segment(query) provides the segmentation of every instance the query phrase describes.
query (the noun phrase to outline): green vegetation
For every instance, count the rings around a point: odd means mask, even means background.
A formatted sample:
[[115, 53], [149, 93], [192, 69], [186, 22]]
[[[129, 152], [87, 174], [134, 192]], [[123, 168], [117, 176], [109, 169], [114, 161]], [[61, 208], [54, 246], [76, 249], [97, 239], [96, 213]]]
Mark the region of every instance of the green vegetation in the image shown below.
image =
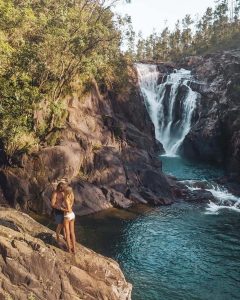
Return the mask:
[[[112, 12], [112, 5], [121, 0], [36, 0], [32, 1], [24, 0], [0, 0], [0, 144], [5, 153], [7, 158], [19, 153], [28, 151], [39, 146], [42, 141], [53, 145], [57, 143], [59, 132], [66, 125], [67, 113], [66, 99], [73, 93], [84, 94], [92, 87], [94, 81], [100, 86], [112, 89], [117, 93], [125, 89], [131, 72], [129, 67], [133, 60], [158, 61], [178, 60], [184, 56], [207, 53], [214, 50], [236, 47], [240, 40], [240, 0], [234, 0], [230, 10], [228, 0], [219, 0], [215, 8], [209, 8], [200, 20], [193, 21], [189, 15], [176, 24], [175, 30], [171, 32], [167, 27], [160, 34], [154, 33], [145, 39], [139, 34], [136, 43], [136, 35], [131, 25], [131, 20], [128, 16], [121, 18]], [[127, 37], [128, 45], [128, 52], [123, 54], [120, 48], [123, 35]], [[117, 138], [121, 135], [120, 129], [116, 128], [114, 134]]]
[[28, 300], [36, 300], [36, 298], [34, 294], [32, 293], [31, 292], [28, 296]]
[[83, 94], [90, 87], [93, 80], [108, 86], [121, 86], [126, 69], [127, 61], [120, 50], [121, 38], [121, 26], [125, 26], [128, 20], [115, 17], [111, 9], [112, 2], [96, 0], [44, 0], [40, 1], [12, 0], [0, 0], [0, 133], [0, 141], [4, 146], [4, 151], [10, 156], [19, 151], [26, 151], [36, 144], [54, 129], [63, 127], [67, 115], [65, 104], [66, 96], [77, 90]]
[[47, 144], [50, 146], [54, 146], [58, 144], [61, 138], [61, 131], [58, 129], [54, 129], [54, 131], [53, 129], [47, 137], [46, 136]]
[[102, 147], [102, 144], [99, 142], [93, 145], [92, 146], [92, 151], [95, 152], [99, 151]]
[[170, 31], [167, 26], [160, 34], [154, 32], [144, 40], [140, 32], [136, 42], [134, 32], [129, 33], [130, 40], [128, 52], [136, 61], [175, 61], [180, 59], [185, 56], [193, 55], [206, 54], [215, 51], [240, 47], [240, 0], [217, 0], [216, 5], [214, 9], [209, 7], [201, 18], [197, 20], [193, 20], [190, 15], [186, 15], [182, 21], [177, 21], [174, 31]]

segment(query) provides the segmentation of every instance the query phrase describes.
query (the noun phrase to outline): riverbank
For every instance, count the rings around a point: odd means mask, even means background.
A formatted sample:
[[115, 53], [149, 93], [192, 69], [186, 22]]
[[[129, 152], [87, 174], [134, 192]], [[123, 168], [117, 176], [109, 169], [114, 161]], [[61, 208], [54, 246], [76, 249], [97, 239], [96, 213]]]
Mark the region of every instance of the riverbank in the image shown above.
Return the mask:
[[4, 208], [0, 208], [0, 266], [1, 270], [0, 279], [0, 295], [1, 299], [14, 299], [18, 300], [27, 299], [51, 300], [60, 299], [69, 300], [86, 299], [101, 299], [130, 300], [132, 286], [126, 280], [117, 263], [94, 252], [77, 243], [77, 250], [75, 256], [60, 249], [54, 237], [54, 232], [38, 223], [27, 215], [16, 210]]

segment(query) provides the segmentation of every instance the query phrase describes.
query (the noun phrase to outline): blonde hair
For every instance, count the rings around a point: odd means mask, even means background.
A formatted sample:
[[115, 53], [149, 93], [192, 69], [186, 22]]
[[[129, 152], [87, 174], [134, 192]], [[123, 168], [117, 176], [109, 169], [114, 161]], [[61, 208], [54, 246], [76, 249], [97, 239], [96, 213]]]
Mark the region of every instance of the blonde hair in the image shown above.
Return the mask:
[[66, 200], [70, 201], [71, 206], [73, 205], [74, 201], [74, 196], [73, 189], [69, 186], [67, 187], [66, 187], [64, 191], [66, 199]]
[[73, 189], [69, 186], [67, 186], [64, 190], [65, 194], [68, 195], [72, 193], [73, 193]]

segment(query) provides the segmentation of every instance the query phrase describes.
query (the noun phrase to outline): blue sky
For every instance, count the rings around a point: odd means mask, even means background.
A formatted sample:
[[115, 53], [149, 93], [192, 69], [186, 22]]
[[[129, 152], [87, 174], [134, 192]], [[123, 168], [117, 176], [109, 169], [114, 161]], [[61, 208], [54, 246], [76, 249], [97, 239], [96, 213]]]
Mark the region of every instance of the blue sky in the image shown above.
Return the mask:
[[156, 32], [160, 32], [164, 28], [167, 20], [167, 25], [172, 29], [178, 18], [179, 19], [182, 19], [186, 14], [190, 14], [194, 18], [198, 13], [200, 17], [205, 11], [208, 6], [215, 6], [215, 0], [131, 0], [132, 4], [125, 4], [121, 3], [117, 5], [115, 9], [118, 13], [123, 14], [127, 14], [131, 16], [133, 25], [135, 32], [142, 31], [144, 36], [149, 35], [155, 27]]

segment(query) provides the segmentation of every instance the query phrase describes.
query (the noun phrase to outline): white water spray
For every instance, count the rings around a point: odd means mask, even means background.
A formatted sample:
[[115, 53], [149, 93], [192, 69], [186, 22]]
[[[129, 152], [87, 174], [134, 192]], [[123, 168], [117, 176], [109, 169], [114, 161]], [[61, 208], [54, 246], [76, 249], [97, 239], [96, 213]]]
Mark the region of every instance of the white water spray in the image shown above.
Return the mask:
[[209, 203], [207, 207], [207, 213], [210, 214], [218, 214], [219, 211], [223, 209], [228, 209], [240, 212], [240, 198], [232, 194], [224, 188], [220, 186], [215, 187], [217, 188], [207, 189], [207, 190], [212, 193], [212, 194], [214, 197], [216, 202], [209, 201]]
[[[193, 180], [187, 180], [181, 182], [186, 185], [190, 191], [199, 190], [203, 189], [201, 187], [205, 186], [205, 190], [211, 192], [214, 198], [214, 202], [210, 200], [206, 208], [206, 214], [218, 214], [220, 211], [224, 209], [231, 210], [238, 212], [240, 212], [240, 197], [238, 197], [229, 192], [227, 189], [220, 185], [215, 183], [213, 183], [206, 181], [201, 181], [201, 182]], [[200, 187], [199, 185], [200, 182]]]
[[156, 65], [142, 64], [135, 64], [138, 72], [140, 88], [145, 101], [145, 103], [155, 127], [155, 137], [162, 143], [167, 155], [172, 156], [176, 155], [185, 137], [190, 132], [193, 112], [196, 107], [196, 102], [198, 94], [190, 89], [189, 84], [192, 78], [190, 71], [182, 69], [178, 70], [166, 76], [166, 80], [162, 83], [159, 83], [159, 72]]

